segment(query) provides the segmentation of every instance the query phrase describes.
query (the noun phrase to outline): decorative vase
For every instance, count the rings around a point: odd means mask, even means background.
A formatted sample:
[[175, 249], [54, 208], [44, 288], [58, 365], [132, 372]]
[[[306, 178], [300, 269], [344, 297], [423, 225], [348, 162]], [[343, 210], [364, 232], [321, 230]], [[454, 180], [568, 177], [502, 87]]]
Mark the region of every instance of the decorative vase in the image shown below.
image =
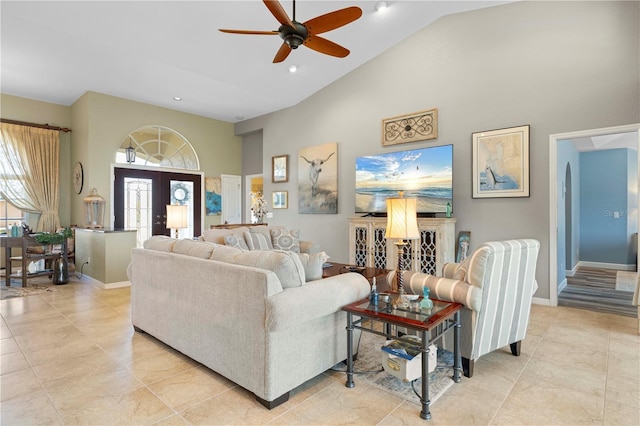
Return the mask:
[[65, 284], [69, 282], [69, 275], [67, 255], [67, 240], [68, 239], [64, 238], [61, 247], [61, 252], [60, 257], [56, 258], [53, 265], [52, 278], [53, 284], [59, 285], [60, 284]]
[[430, 294], [430, 289], [427, 287], [423, 287], [423, 298], [420, 303], [421, 310], [422, 309], [430, 311], [433, 307], [433, 301], [429, 298]]
[[69, 282], [68, 262], [65, 256], [61, 256], [56, 258], [54, 262], [53, 270], [53, 274], [52, 278], [53, 284], [59, 285], [60, 284], [65, 284]]

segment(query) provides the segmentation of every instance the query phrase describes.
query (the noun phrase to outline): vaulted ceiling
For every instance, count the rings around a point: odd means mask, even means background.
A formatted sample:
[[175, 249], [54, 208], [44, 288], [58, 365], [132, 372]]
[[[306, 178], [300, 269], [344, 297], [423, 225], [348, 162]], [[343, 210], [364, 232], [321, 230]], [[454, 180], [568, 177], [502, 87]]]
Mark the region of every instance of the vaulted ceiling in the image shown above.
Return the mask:
[[[219, 28], [277, 31], [279, 24], [262, 2], [257, 0], [234, 1], [0, 1], [1, 25], [1, 89], [3, 93], [66, 105], [70, 105], [89, 90], [230, 122], [235, 122], [293, 106], [442, 16], [505, 3], [509, 1], [387, 1], [388, 7], [383, 13], [376, 12], [377, 1], [322, 1], [302, 0], [296, 1], [296, 20], [302, 22], [344, 7], [357, 6], [363, 10], [362, 18], [322, 36], [349, 49], [351, 53], [342, 59], [322, 54], [303, 46], [294, 51], [280, 64], [271, 63], [282, 42], [278, 36], [238, 35], [219, 32]], [[292, 1], [281, 1], [285, 11], [292, 17]], [[297, 65], [297, 72], [289, 73], [290, 65]]]

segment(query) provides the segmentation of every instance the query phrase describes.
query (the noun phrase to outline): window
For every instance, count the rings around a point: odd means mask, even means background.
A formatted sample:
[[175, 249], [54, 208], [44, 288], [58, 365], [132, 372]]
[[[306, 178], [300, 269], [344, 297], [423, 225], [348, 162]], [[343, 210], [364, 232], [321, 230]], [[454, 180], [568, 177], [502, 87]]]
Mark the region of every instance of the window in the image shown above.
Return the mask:
[[19, 227], [25, 219], [25, 214], [20, 210], [16, 208], [1, 198], [0, 199], [0, 234], [10, 234], [10, 229], [15, 222]]
[[199, 162], [195, 152], [190, 144], [184, 136], [172, 129], [163, 126], [155, 125], [140, 128], [130, 133], [116, 153], [116, 163], [127, 164], [125, 150], [129, 146], [135, 147], [136, 157], [134, 164], [145, 166], [189, 170], [199, 170]]

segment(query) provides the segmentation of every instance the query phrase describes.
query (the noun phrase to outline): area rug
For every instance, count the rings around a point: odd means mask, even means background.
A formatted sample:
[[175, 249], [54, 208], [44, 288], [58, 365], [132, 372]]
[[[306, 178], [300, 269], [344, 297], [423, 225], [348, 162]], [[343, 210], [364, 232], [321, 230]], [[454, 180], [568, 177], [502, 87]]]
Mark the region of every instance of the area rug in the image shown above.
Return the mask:
[[[410, 382], [404, 382], [383, 370], [381, 362], [381, 348], [384, 344], [386, 338], [370, 333], [363, 333], [360, 341], [357, 359], [354, 364], [354, 380], [356, 384], [361, 381], [400, 397], [412, 403], [420, 405], [420, 400], [412, 388], [421, 393], [423, 379], [419, 378], [413, 382], [413, 388]], [[438, 349], [438, 364], [436, 368], [429, 376], [429, 398], [432, 405], [453, 383], [453, 353]], [[346, 363], [341, 363], [333, 368], [340, 371], [346, 371]], [[373, 372], [365, 374], [359, 374], [359, 372]]]
[[633, 271], [618, 271], [617, 273], [616, 280], [615, 289], [619, 291], [623, 291], [632, 292], [634, 291], [636, 286], [637, 272]]
[[2, 281], [0, 287], [0, 300], [21, 297], [31, 296], [49, 292], [53, 292], [56, 290], [55, 286], [48, 277], [31, 278], [27, 282], [27, 287], [22, 287], [22, 283], [20, 279], [11, 279], [11, 287], [5, 287], [4, 277], [1, 277]]

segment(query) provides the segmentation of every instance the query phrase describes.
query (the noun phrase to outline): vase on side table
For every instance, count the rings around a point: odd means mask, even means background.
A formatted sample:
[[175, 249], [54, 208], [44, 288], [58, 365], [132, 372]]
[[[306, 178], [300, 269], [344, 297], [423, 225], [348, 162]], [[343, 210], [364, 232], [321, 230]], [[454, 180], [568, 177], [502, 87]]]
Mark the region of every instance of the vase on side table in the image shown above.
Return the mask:
[[69, 282], [69, 276], [67, 254], [67, 238], [65, 237], [62, 243], [60, 256], [56, 258], [53, 264], [52, 278], [53, 284], [59, 285], [60, 284], [65, 284]]

